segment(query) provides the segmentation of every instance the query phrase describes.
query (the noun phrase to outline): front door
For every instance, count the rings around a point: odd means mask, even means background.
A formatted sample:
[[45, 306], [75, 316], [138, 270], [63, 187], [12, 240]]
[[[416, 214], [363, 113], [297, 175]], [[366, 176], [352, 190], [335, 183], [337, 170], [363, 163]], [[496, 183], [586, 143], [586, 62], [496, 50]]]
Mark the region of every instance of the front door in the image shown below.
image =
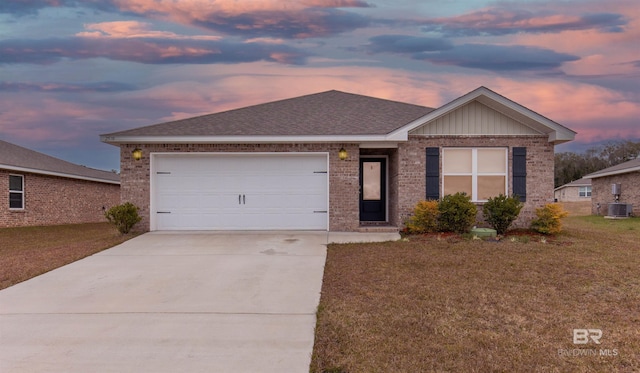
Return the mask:
[[360, 221], [386, 221], [386, 158], [360, 158]]

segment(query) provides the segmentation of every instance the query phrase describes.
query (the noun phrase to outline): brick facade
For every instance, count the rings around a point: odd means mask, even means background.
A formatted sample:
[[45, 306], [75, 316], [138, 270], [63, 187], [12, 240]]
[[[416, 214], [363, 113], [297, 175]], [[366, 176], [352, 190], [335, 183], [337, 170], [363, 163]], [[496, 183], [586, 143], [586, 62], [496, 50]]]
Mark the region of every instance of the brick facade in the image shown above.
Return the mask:
[[[554, 145], [548, 142], [548, 136], [531, 136], [523, 137], [501, 136], [410, 136], [410, 142], [400, 144], [398, 149], [399, 159], [398, 192], [397, 215], [390, 219], [393, 223], [400, 225], [411, 215], [413, 208], [418, 201], [425, 198], [426, 179], [425, 175], [426, 147], [509, 147], [508, 160], [509, 164], [508, 181], [509, 188], [508, 193], [513, 194], [511, 179], [512, 171], [512, 147], [527, 147], [526, 163], [527, 171], [527, 200], [518, 218], [514, 223], [514, 227], [527, 227], [535, 215], [535, 209], [553, 201], [554, 173]], [[442, 176], [440, 176], [440, 185], [442, 185]], [[481, 211], [481, 204], [477, 205]], [[483, 220], [480, 215], [478, 219]]]
[[569, 186], [558, 190], [554, 191], [554, 198], [559, 202], [590, 202], [592, 197], [580, 196], [580, 189], [583, 187], [577, 186]]
[[[547, 136], [514, 137], [510, 136], [463, 137], [459, 136], [411, 136], [409, 142], [399, 144], [398, 148], [382, 149], [361, 149], [358, 144], [190, 144], [126, 144], [121, 146], [121, 198], [123, 202], [131, 202], [138, 206], [143, 220], [139, 225], [139, 229], [150, 230], [150, 153], [193, 152], [323, 152], [329, 153], [329, 229], [333, 231], [356, 231], [359, 227], [359, 165], [360, 155], [377, 155], [386, 156], [388, 160], [388, 215], [390, 224], [400, 227], [412, 211], [416, 203], [425, 197], [425, 147], [479, 147], [488, 146], [509, 148], [509, 178], [511, 174], [512, 147], [527, 147], [527, 201], [515, 225], [526, 226], [535, 214], [535, 209], [553, 201], [554, 159], [553, 145], [548, 142]], [[138, 161], [132, 159], [131, 153], [136, 147], [143, 150], [143, 158]], [[340, 148], [345, 148], [349, 155], [346, 161], [339, 160], [337, 155]]]
[[[145, 144], [129, 144], [121, 146], [121, 197], [123, 202], [130, 202], [139, 207], [139, 212], [143, 219], [138, 225], [139, 229], [150, 230], [150, 161], [149, 154], [154, 153], [187, 152], [236, 152], [240, 153], [257, 152], [329, 152], [329, 229], [337, 231], [354, 231], [358, 229], [359, 223], [359, 159], [358, 154], [359, 148], [357, 144]], [[143, 150], [143, 158], [137, 161], [132, 158], [131, 153], [136, 147]], [[338, 158], [338, 151], [342, 148], [348, 151], [349, 157], [343, 161]]]
[[[34, 226], [85, 223], [106, 221], [103, 208], [107, 209], [120, 203], [120, 185], [29, 173], [0, 170], [0, 227]], [[25, 208], [21, 210], [9, 210], [9, 178], [10, 174], [24, 176]]]
[[[640, 172], [630, 172], [628, 173], [596, 178], [592, 178], [592, 214], [607, 215], [608, 211], [608, 204], [614, 202], [614, 197], [612, 194], [612, 184], [621, 184], [621, 194], [619, 200], [620, 203], [629, 203], [633, 204], [633, 214], [640, 217]], [[600, 209], [597, 208], [599, 203]]]

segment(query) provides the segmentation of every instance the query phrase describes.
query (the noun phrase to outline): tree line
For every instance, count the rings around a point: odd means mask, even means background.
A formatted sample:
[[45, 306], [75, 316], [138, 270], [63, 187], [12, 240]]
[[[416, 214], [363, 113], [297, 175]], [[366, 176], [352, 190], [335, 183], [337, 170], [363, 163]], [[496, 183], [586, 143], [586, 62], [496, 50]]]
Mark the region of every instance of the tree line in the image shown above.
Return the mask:
[[564, 152], [555, 154], [555, 178], [554, 182], [555, 188], [581, 178], [586, 175], [624, 162], [636, 158], [640, 157], [640, 142], [628, 141], [621, 141], [609, 142], [602, 145], [591, 147], [583, 153]]

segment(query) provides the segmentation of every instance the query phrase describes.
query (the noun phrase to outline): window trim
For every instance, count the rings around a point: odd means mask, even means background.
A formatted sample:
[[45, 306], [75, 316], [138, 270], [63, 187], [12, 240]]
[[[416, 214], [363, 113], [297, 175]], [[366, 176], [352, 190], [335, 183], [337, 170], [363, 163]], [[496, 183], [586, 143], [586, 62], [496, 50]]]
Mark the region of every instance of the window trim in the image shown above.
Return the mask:
[[[9, 210], [16, 211], [24, 210], [25, 208], [25, 179], [24, 175], [16, 174], [9, 174], [9, 185], [8, 189], [9, 195]], [[20, 194], [21, 196], [21, 207], [11, 207], [11, 195], [13, 194]], [[11, 177], [20, 177], [21, 181], [21, 190], [12, 190], [11, 187]]]
[[[504, 190], [505, 195], [508, 194], [509, 186], [509, 162], [508, 158], [509, 154], [509, 147], [442, 147], [442, 181], [440, 187], [441, 195], [444, 195], [445, 179], [446, 176], [472, 176], [472, 190], [471, 201], [480, 203], [489, 201], [486, 199], [482, 200], [478, 198], [478, 176], [503, 176], [505, 181]], [[478, 150], [486, 150], [484, 149], [502, 150], [504, 153], [504, 159], [505, 169], [503, 173], [497, 173], [493, 172], [485, 173], [479, 173], [478, 168]], [[472, 159], [471, 164], [472, 168], [471, 173], [458, 173], [460, 172], [447, 173], [445, 168], [446, 162], [446, 156], [447, 150], [462, 150], [460, 149], [471, 150], [472, 154]]]
[[592, 187], [590, 186], [580, 186], [578, 192], [578, 196], [581, 198], [588, 198], [592, 197]]

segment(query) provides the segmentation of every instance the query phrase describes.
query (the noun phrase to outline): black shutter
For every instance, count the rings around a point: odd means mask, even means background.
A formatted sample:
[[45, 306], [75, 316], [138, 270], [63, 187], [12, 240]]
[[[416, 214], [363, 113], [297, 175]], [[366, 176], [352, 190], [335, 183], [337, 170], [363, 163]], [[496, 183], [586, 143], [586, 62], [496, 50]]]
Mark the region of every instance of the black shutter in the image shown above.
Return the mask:
[[526, 147], [514, 147], [513, 150], [512, 178], [513, 186], [513, 194], [519, 196], [521, 202], [526, 202]]
[[430, 147], [426, 149], [426, 200], [438, 200], [440, 196], [439, 193], [440, 189], [439, 174], [440, 161], [439, 158], [440, 151], [438, 147]]

